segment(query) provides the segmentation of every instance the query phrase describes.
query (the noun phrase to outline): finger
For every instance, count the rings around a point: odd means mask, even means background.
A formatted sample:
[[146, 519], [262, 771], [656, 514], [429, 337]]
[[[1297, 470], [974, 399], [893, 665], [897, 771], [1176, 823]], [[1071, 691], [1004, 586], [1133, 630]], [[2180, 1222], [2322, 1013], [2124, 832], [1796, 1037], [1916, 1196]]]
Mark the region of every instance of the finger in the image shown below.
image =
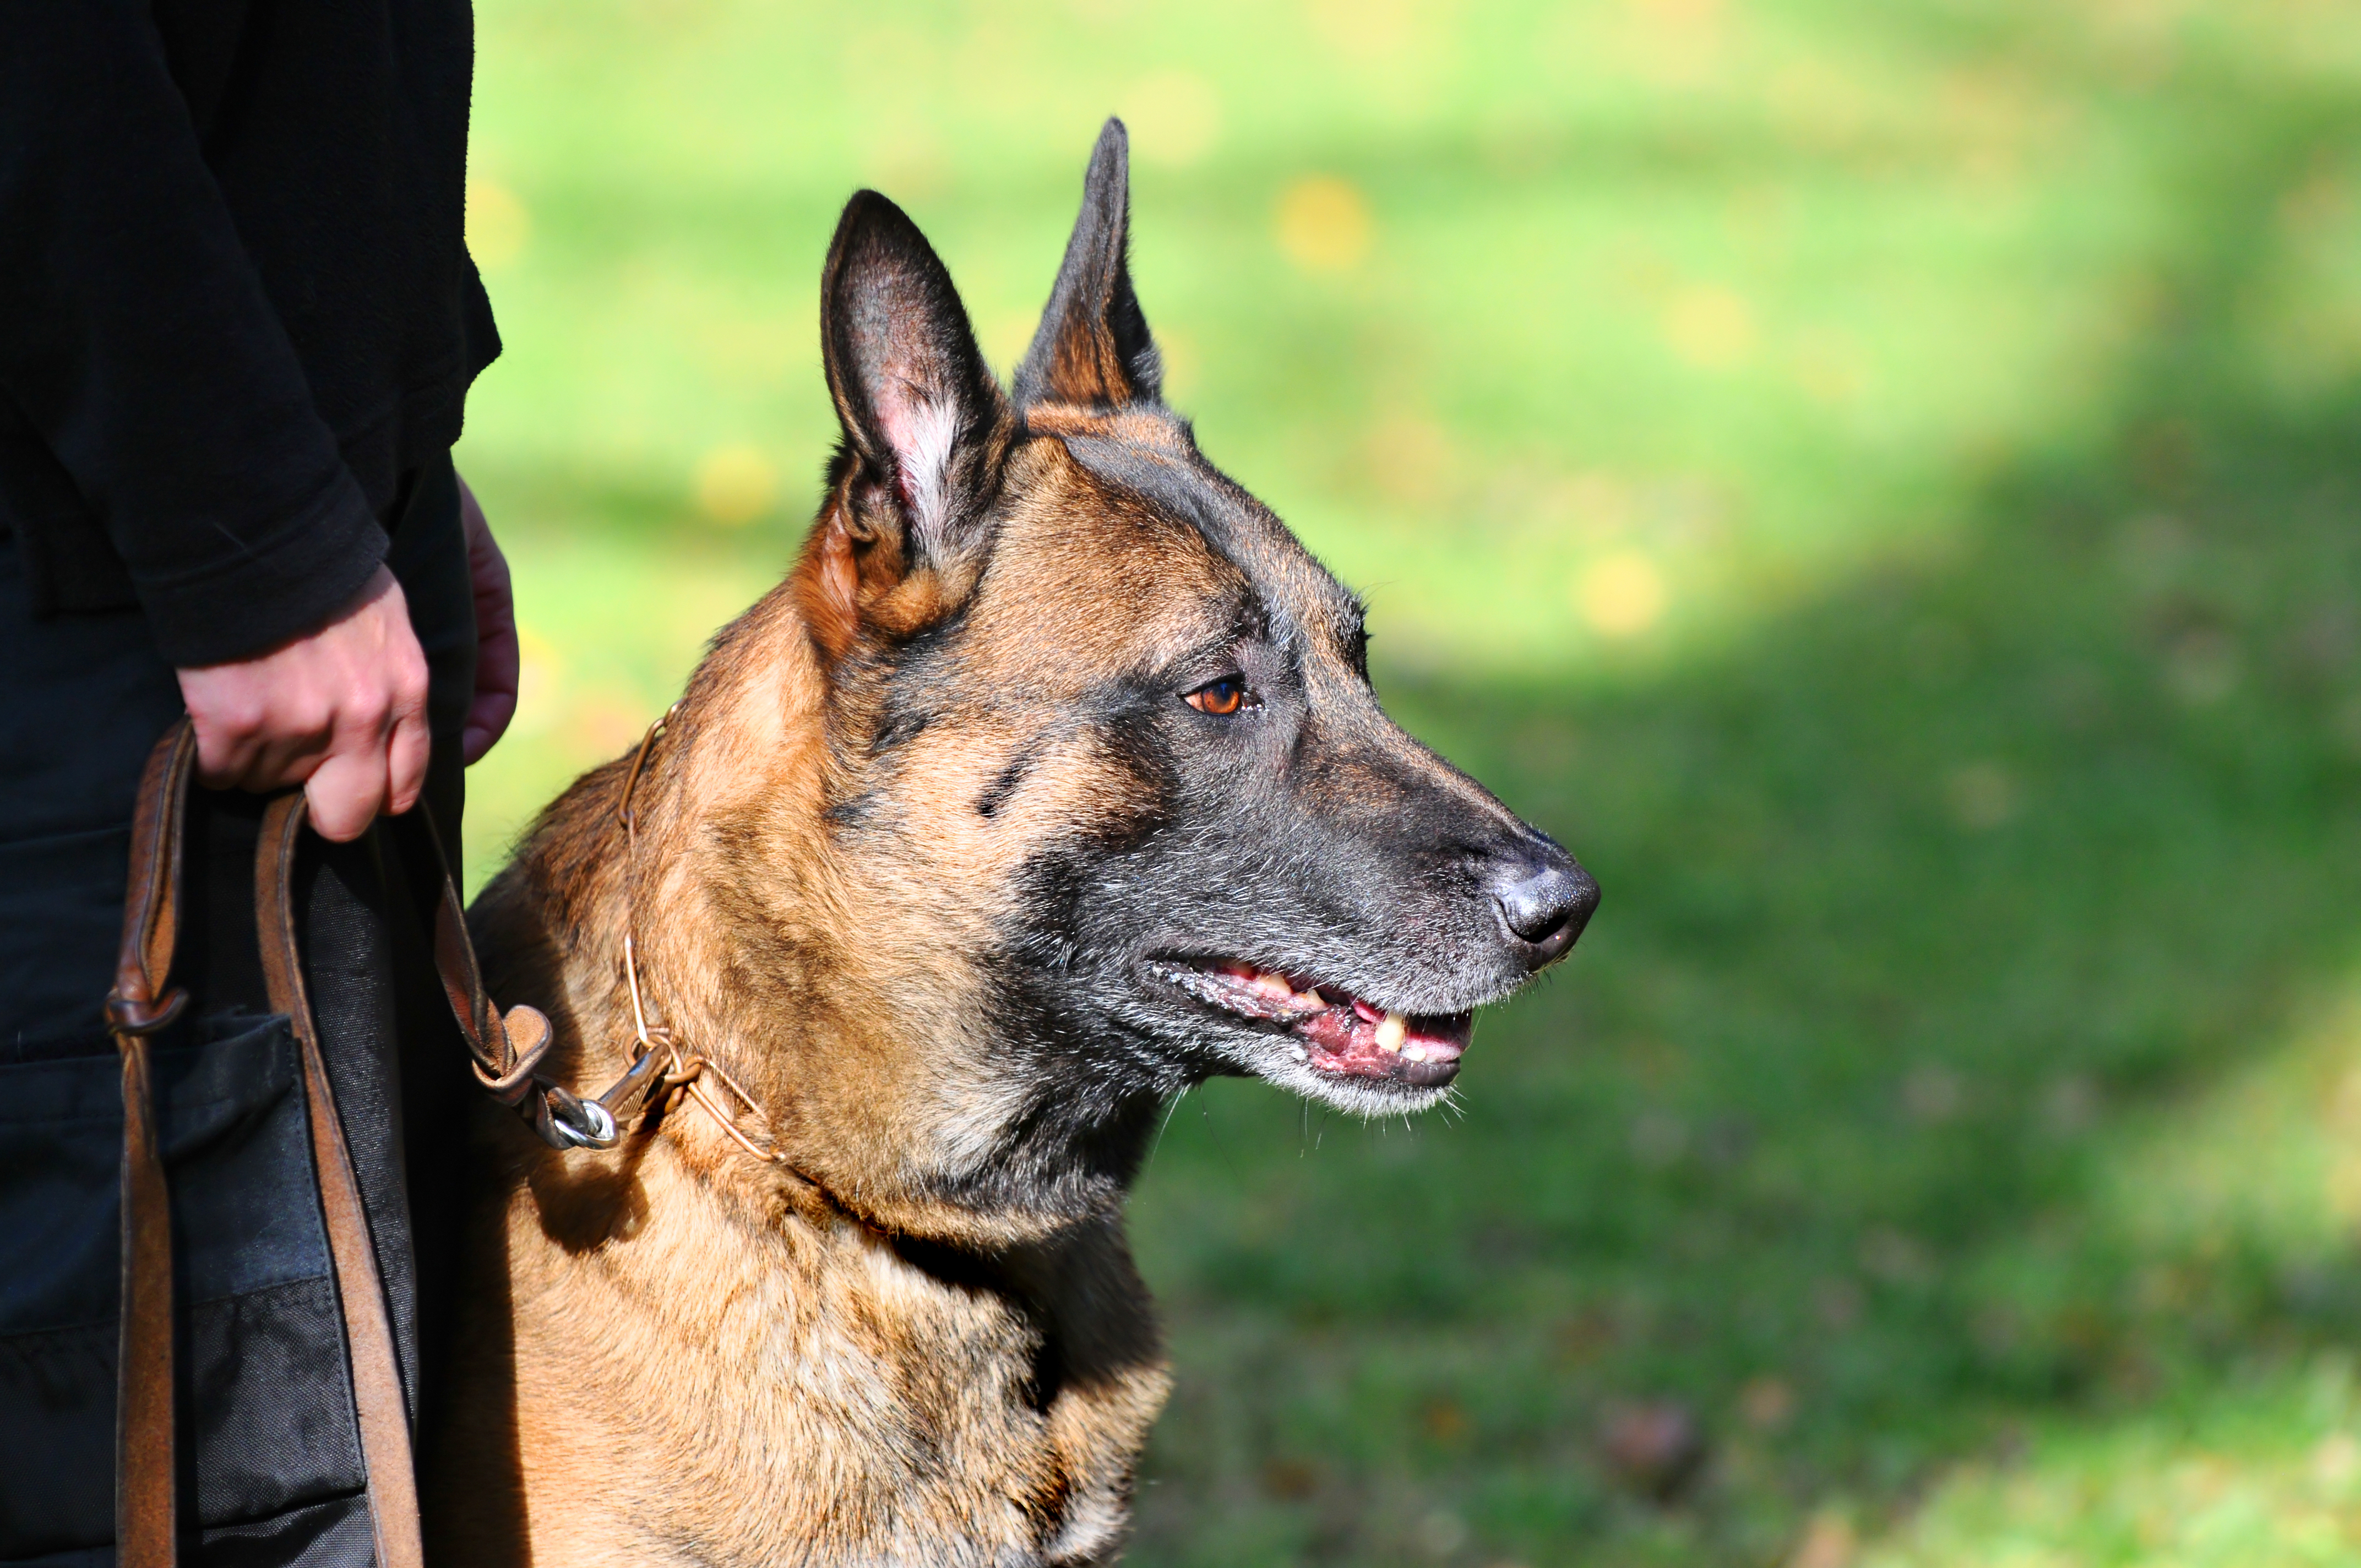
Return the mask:
[[333, 704], [313, 688], [280, 695], [269, 718], [248, 751], [247, 764], [237, 782], [238, 788], [265, 793], [303, 784], [336, 749], [336, 715]]
[[224, 722], [216, 710], [196, 701], [188, 703], [200, 741], [198, 781], [207, 788], [266, 793], [304, 782], [330, 751], [331, 733], [324, 706], [298, 697], [285, 713], [271, 713], [250, 720]]
[[366, 830], [384, 803], [387, 779], [385, 753], [381, 744], [336, 750], [313, 773], [304, 786], [313, 827], [323, 837], [335, 842], [349, 842]]
[[259, 749], [250, 728], [225, 725], [192, 709], [192, 716], [198, 741], [197, 781], [207, 789], [225, 790], [241, 788], [247, 774], [254, 770]]
[[217, 667], [180, 668], [175, 673], [198, 743], [197, 779], [205, 787], [215, 789], [237, 788], [256, 763], [262, 727], [263, 704], [253, 684], [240, 679], [240, 670]]
[[306, 784], [334, 753], [334, 741], [327, 733], [281, 737], [264, 741], [254, 749], [249, 764], [235, 787], [257, 793], [269, 793]]
[[[495, 626], [487, 628], [478, 646], [475, 691], [463, 738], [463, 762], [471, 766], [490, 750], [503, 735], [517, 711], [521, 668], [519, 641], [512, 623], [504, 617]], [[486, 625], [479, 615], [479, 626]]]
[[513, 588], [511, 574], [502, 551], [487, 529], [474, 533], [469, 540], [469, 565], [472, 596], [480, 627], [489, 632], [495, 626], [504, 629], [513, 625]]
[[478, 691], [500, 690], [512, 695], [517, 691], [521, 664], [521, 646], [511, 601], [504, 596], [496, 599], [478, 598], [476, 606], [478, 641], [476, 683]]
[[464, 764], [471, 766], [488, 753], [504, 734], [513, 718], [518, 704], [514, 691], [479, 690], [473, 700], [463, 732], [462, 751]]
[[472, 765], [489, 751], [506, 731], [517, 709], [522, 654], [515, 620], [511, 575], [502, 551], [493, 537], [475, 494], [461, 479], [462, 510], [467, 531], [478, 642], [474, 695], [462, 737], [463, 763]]
[[423, 789], [431, 751], [431, 738], [422, 698], [396, 715], [386, 747], [389, 784], [387, 809], [391, 815], [400, 815], [412, 809]]

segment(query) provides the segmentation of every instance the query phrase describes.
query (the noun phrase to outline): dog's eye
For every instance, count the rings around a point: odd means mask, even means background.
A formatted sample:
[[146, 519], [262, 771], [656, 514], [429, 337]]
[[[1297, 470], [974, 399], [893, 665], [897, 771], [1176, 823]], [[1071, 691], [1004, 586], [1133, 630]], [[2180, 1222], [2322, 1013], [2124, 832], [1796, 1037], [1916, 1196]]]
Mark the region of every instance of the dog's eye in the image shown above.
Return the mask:
[[1246, 703], [1247, 690], [1238, 677], [1224, 677], [1186, 694], [1183, 698], [1192, 707], [1210, 715], [1224, 718], [1237, 713]]

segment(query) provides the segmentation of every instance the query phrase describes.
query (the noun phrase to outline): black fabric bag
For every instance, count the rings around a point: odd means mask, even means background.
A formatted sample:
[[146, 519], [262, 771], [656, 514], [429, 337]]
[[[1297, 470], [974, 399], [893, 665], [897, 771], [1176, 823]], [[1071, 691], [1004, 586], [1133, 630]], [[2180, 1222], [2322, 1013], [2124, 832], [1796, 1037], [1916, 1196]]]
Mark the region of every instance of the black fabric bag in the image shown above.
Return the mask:
[[[190, 1393], [182, 1440], [190, 1462], [182, 1492], [194, 1510], [203, 1562], [227, 1567], [269, 1563], [368, 1564], [372, 1556], [344, 1332], [322, 1220], [294, 1039], [285, 1017], [247, 1014], [206, 1019], [191, 1042], [156, 1051], [154, 1078], [172, 1208], [182, 1387]], [[123, 1095], [115, 1058], [82, 1055], [0, 1067], [0, 1432], [13, 1434], [0, 1473], [0, 1562], [81, 1568], [113, 1563], [120, 1163], [123, 1146]]]

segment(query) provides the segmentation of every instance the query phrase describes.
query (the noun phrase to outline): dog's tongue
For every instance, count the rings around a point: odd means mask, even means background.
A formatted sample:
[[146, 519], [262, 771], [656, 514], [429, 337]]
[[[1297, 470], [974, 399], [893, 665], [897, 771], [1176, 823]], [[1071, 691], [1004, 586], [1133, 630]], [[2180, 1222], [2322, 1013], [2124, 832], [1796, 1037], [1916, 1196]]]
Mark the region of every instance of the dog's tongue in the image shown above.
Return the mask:
[[1313, 1064], [1326, 1070], [1362, 1076], [1404, 1078], [1413, 1082], [1440, 1081], [1454, 1076], [1467, 1042], [1469, 1020], [1466, 1015], [1430, 1019], [1385, 1013], [1356, 999], [1347, 1005], [1333, 1006], [1296, 1025], [1297, 1031], [1313, 1048]]
[[1472, 1030], [1472, 1014], [1464, 1013], [1430, 1018], [1387, 1012], [1356, 997], [1338, 1003], [1328, 994], [1334, 988], [1310, 984], [1242, 964], [1229, 964], [1217, 971], [1226, 980], [1251, 993], [1256, 1013], [1286, 1020], [1307, 1046], [1311, 1065], [1323, 1071], [1352, 1076], [1398, 1079], [1422, 1085], [1445, 1083], [1454, 1077]]

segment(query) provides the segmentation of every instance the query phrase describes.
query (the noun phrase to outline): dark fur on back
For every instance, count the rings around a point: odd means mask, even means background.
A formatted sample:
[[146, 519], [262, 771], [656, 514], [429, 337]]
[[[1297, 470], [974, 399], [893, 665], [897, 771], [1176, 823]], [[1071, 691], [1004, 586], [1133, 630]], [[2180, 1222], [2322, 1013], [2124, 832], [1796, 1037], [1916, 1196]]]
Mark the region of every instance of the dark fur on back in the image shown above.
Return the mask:
[[549, 1153], [497, 1121], [485, 1133], [500, 1176], [477, 1231], [477, 1288], [509, 1306], [478, 1325], [430, 1497], [438, 1552], [455, 1561], [1004, 1563], [1103, 1562], [1120, 1543], [1136, 1457], [1167, 1383], [1150, 1310], [1122, 1238], [1121, 1206], [1165, 1102], [1212, 1074], [1249, 1073], [1356, 1111], [1411, 1112], [1444, 1093], [1453, 1023], [1565, 951], [1596, 893], [1563, 852], [1384, 717], [1367, 676], [1364, 610], [1257, 500], [1213, 468], [1159, 395], [1156, 352], [1129, 278], [1124, 133], [1110, 122], [1041, 328], [1005, 397], [983, 364], [947, 271], [903, 213], [870, 192], [849, 204], [823, 274], [823, 358], [844, 433], [818, 520], [788, 579], [719, 636], [637, 786], [640, 843], [629, 856], [616, 817], [625, 763], [589, 773], [555, 803], [471, 914], [495, 995], [551, 1014], [561, 1069], [593, 1091], [625, 1066], [633, 1036], [621, 955], [627, 908], [656, 1019], [746, 1086], [741, 1122], [783, 1157], [758, 1165], [677, 1096], [608, 1152]]

